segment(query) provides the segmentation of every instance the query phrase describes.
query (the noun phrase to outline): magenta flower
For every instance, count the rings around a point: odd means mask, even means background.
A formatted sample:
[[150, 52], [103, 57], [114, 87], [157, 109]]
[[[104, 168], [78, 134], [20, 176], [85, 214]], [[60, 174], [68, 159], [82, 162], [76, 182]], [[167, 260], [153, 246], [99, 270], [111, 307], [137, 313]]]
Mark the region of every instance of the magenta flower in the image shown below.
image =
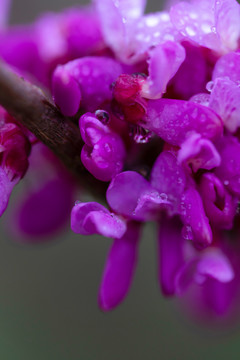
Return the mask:
[[[87, 235], [97, 234], [112, 238], [113, 242], [104, 268], [98, 299], [100, 308], [105, 311], [112, 310], [124, 300], [129, 292], [136, 268], [141, 229], [144, 223], [151, 221], [158, 225], [157, 245], [158, 275], [160, 287], [165, 296], [182, 297], [194, 312], [212, 317], [233, 315], [240, 292], [239, 202], [240, 195], [240, 6], [236, 0], [207, 0], [169, 1], [166, 11], [144, 14], [146, 2], [142, 0], [94, 0], [91, 6], [66, 10], [59, 14], [43, 14], [33, 24], [14, 27], [7, 26], [7, 1], [3, 1], [0, 22], [0, 55], [19, 74], [36, 84], [41, 83], [51, 93], [56, 106], [51, 104], [43, 116], [63, 114], [55, 128], [57, 141], [63, 132], [64, 141], [59, 142], [66, 152], [60, 156], [80, 172], [81, 181], [100, 194], [106, 189], [106, 205], [93, 201], [87, 202], [79, 195], [80, 200], [73, 205], [77, 183], [36, 138], [43, 133], [32, 127], [33, 134], [1, 109], [0, 128], [0, 186], [1, 196], [0, 215], [5, 211], [12, 189], [26, 173], [30, 148], [32, 148], [28, 175], [31, 185], [14, 209], [15, 233], [32, 236], [40, 242], [41, 236], [54, 233], [71, 217], [71, 228], [76, 234]], [[53, 150], [54, 140], [46, 134], [43, 142]], [[68, 124], [70, 131], [65, 131], [64, 124]], [[48, 131], [46, 125], [42, 132]]]

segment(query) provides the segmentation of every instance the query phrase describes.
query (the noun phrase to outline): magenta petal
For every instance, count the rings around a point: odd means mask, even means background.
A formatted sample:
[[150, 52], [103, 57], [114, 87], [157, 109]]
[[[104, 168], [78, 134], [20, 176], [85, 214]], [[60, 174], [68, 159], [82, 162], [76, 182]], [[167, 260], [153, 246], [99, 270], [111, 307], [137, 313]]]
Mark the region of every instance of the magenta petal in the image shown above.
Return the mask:
[[178, 153], [178, 160], [180, 163], [185, 162], [190, 165], [193, 171], [197, 172], [200, 168], [210, 170], [220, 165], [221, 161], [220, 155], [212, 143], [212, 142], [206, 139], [202, 138], [199, 134], [194, 133], [189, 136], [186, 140], [181, 146], [181, 148]]
[[0, 30], [5, 29], [5, 28], [8, 23], [9, 13], [11, 5], [11, 0], [1, 0], [0, 3]]
[[174, 91], [179, 97], [179, 98], [187, 100], [194, 95], [201, 92], [205, 91], [206, 83], [208, 78], [206, 57], [202, 48], [198, 46], [194, 46], [193, 43], [187, 42], [185, 41], [181, 44], [185, 47], [186, 57], [176, 74], [172, 80], [171, 84], [173, 87]]
[[186, 101], [170, 99], [161, 99], [157, 100], [148, 100], [147, 112], [143, 120], [142, 125], [149, 130], [154, 132], [164, 140], [170, 144], [179, 146], [188, 137], [189, 133], [194, 131], [206, 138], [213, 140], [218, 138], [222, 135], [223, 125], [219, 116], [212, 110], [206, 107], [196, 103]]
[[77, 203], [73, 208], [71, 214], [71, 229], [76, 233], [84, 235], [99, 234], [107, 237], [120, 238], [122, 237], [126, 230], [126, 223], [115, 215], [110, 213], [105, 207], [95, 202], [90, 202], [88, 203]]
[[109, 205], [115, 212], [132, 218], [137, 220], [134, 211], [137, 206], [139, 198], [143, 192], [150, 191], [152, 190], [151, 186], [145, 178], [136, 172], [132, 171], [127, 171], [119, 174], [113, 179], [108, 188], [106, 195], [107, 201]]
[[86, 113], [80, 117], [79, 122], [80, 131], [82, 138], [86, 145], [91, 146], [95, 145], [101, 138], [105, 133], [110, 133], [110, 131], [107, 126], [100, 122], [96, 117], [96, 116], [91, 113]]
[[237, 200], [232, 197], [224, 187], [222, 183], [213, 173], [207, 173], [202, 175], [200, 183], [200, 192], [203, 202], [206, 213], [212, 225], [219, 229], [231, 229], [233, 225], [233, 221], [236, 213], [237, 207]]
[[[106, 57], [88, 56], [68, 62], [64, 65], [59, 65], [56, 69], [53, 75], [53, 96], [56, 100], [57, 104], [62, 108], [70, 111], [68, 115], [75, 115], [79, 107], [81, 99], [81, 106], [87, 111], [95, 111], [106, 101], [110, 101], [112, 97], [111, 85], [122, 72], [122, 67], [116, 60]], [[60, 95], [58, 100], [55, 95]], [[63, 98], [66, 93], [66, 99]]]
[[190, 40], [202, 46], [205, 46], [215, 50], [219, 51], [221, 44], [220, 40], [217, 35], [214, 27], [215, 23], [214, 14], [214, 4], [215, 0], [211, 0], [205, 1], [200, 0], [197, 2], [190, 3], [188, 2], [179, 2], [171, 8], [170, 12], [170, 16], [172, 21], [174, 25], [181, 34]]
[[113, 238], [118, 239], [122, 237], [126, 231], [126, 223], [114, 214], [102, 212], [103, 211], [93, 211], [86, 215], [85, 219], [83, 223], [83, 226], [85, 230], [92, 234], [96, 233], [104, 236]]
[[59, 106], [62, 113], [66, 116], [72, 116], [76, 114], [80, 106], [81, 96], [81, 91], [79, 85], [73, 77], [65, 70], [63, 66], [58, 66], [53, 75], [52, 82], [52, 90], [53, 96], [55, 103]]
[[233, 50], [238, 48], [238, 44], [240, 33], [240, 29], [239, 25], [240, 21], [240, 6], [237, 1], [233, 0], [222, 0], [220, 1], [216, 0], [215, 5], [215, 13], [216, 29], [217, 33], [220, 37], [222, 42], [229, 50]]
[[112, 0], [95, 0], [101, 23], [104, 37], [106, 43], [115, 53], [117, 57], [125, 61], [131, 54], [131, 46], [132, 36], [131, 25], [142, 16], [145, 7], [146, 1], [144, 0], [134, 0], [130, 1], [122, 0], [118, 1]]
[[185, 51], [184, 47], [177, 43], [170, 41], [164, 43], [157, 46], [152, 50], [149, 51], [150, 57], [149, 62], [149, 76], [142, 89], [142, 96], [146, 98], [153, 99], [160, 98], [162, 94], [166, 91], [166, 87], [169, 81], [175, 74], [184, 60], [185, 58]]
[[226, 283], [232, 281], [234, 277], [234, 272], [229, 260], [228, 259], [220, 250], [216, 248], [211, 248], [213, 249], [207, 249], [202, 256], [199, 261], [197, 265], [197, 274], [205, 276], [208, 276], [217, 280], [221, 282]]
[[185, 262], [183, 266], [179, 269], [175, 278], [176, 293], [177, 295], [181, 295], [185, 293], [192, 284], [194, 280], [194, 276], [196, 272], [196, 268], [198, 261], [198, 259], [194, 257], [194, 258]]
[[19, 230], [24, 234], [31, 236], [42, 236], [47, 235], [61, 228], [69, 219], [69, 215], [71, 210], [73, 193], [71, 184], [59, 178], [57, 178], [47, 182], [40, 188], [26, 196], [20, 204], [16, 214], [16, 221], [17, 221]]
[[222, 119], [225, 127], [231, 132], [234, 133], [240, 125], [240, 106], [239, 102], [240, 94], [240, 90], [239, 85], [232, 81], [227, 78], [217, 78], [214, 82], [210, 97], [209, 103], [209, 107], [215, 111]]
[[214, 68], [213, 72], [212, 79], [215, 80], [218, 78], [222, 78], [226, 77], [230, 80], [238, 84], [240, 77], [240, 53], [238, 52], [231, 52], [219, 58]]
[[122, 171], [124, 159], [126, 154], [124, 145], [122, 140], [120, 136], [113, 133], [108, 133], [110, 134], [103, 135], [99, 141], [92, 148], [86, 145], [83, 146], [81, 153], [81, 159], [83, 164], [90, 173], [94, 175], [94, 177], [102, 181], [109, 181], [116, 175]]
[[13, 188], [16, 184], [16, 181], [10, 181], [5, 171], [0, 167], [0, 196], [1, 200], [0, 205], [0, 216], [3, 214], [7, 207], [9, 200], [9, 198], [13, 189]]
[[140, 233], [140, 226], [136, 223], [128, 223], [128, 229], [121, 239], [114, 240], [105, 267], [101, 283], [99, 294], [99, 306], [104, 311], [108, 311], [114, 308], [122, 302], [126, 296], [130, 288], [134, 274], [136, 266], [138, 254], [138, 245]]
[[172, 212], [178, 212], [182, 194], [186, 183], [186, 180], [184, 172], [182, 168], [179, 164], [175, 155], [168, 151], [163, 151], [158, 157], [153, 166], [151, 174], [151, 185], [159, 192], [161, 196], [165, 195], [166, 200], [168, 200], [173, 205]]
[[206, 247], [212, 243], [212, 231], [210, 226], [209, 221], [205, 213], [203, 205], [202, 200], [197, 190], [193, 188], [188, 188], [184, 193], [182, 200], [182, 219], [184, 224], [190, 226], [194, 235], [193, 240], [198, 247]]
[[166, 194], [160, 194], [156, 191], [152, 189], [151, 191], [147, 191], [142, 193], [138, 200], [137, 206], [136, 207], [134, 211], [134, 215], [137, 219], [145, 221], [148, 220], [152, 220], [158, 218], [161, 210], [167, 210], [172, 207], [172, 205], [167, 198]]
[[234, 195], [238, 197], [240, 196], [240, 159], [239, 155], [240, 151], [240, 145], [236, 137], [230, 136], [224, 136], [217, 144], [217, 148], [220, 154], [221, 158], [221, 162], [220, 166], [216, 168], [215, 173], [217, 176], [223, 183], [230, 192]]
[[226, 314], [230, 309], [236, 295], [236, 284], [232, 282], [224, 283], [219, 281], [212, 278], [206, 280], [202, 290], [203, 292], [203, 299], [202, 297], [203, 304], [200, 304], [205, 306], [204, 310], [212, 315], [222, 316]]
[[163, 218], [160, 225], [159, 236], [159, 277], [160, 285], [162, 290], [165, 295], [174, 295], [176, 291], [176, 282], [175, 280], [177, 273], [184, 263], [183, 252], [183, 239], [181, 235], [181, 231], [182, 225], [178, 219], [174, 218]]

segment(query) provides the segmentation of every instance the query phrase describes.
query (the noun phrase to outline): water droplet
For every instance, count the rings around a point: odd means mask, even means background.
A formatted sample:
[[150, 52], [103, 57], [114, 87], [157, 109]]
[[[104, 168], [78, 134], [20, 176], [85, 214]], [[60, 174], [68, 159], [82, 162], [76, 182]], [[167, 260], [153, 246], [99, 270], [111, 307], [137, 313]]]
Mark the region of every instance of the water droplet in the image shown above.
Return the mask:
[[213, 26], [212, 25], [211, 30], [213, 33], [216, 33], [216, 28], [217, 27]]
[[206, 85], [206, 90], [210, 92], [212, 92], [214, 86], [214, 82], [213, 81], [209, 81]]
[[105, 125], [109, 123], [110, 119], [109, 113], [103, 110], [97, 110], [95, 113], [96, 118], [100, 121]]
[[153, 133], [145, 129], [144, 128], [137, 125], [135, 127], [134, 125], [130, 127], [129, 135], [133, 138], [135, 142], [141, 144], [148, 143], [153, 134]]
[[162, 201], [167, 201], [168, 199], [168, 195], [166, 193], [162, 193], [158, 196], [160, 197]]
[[228, 186], [229, 185], [229, 181], [227, 180], [225, 180], [224, 183], [225, 186]]
[[182, 230], [182, 237], [186, 240], [193, 240], [193, 234], [191, 226], [187, 225], [185, 225]]

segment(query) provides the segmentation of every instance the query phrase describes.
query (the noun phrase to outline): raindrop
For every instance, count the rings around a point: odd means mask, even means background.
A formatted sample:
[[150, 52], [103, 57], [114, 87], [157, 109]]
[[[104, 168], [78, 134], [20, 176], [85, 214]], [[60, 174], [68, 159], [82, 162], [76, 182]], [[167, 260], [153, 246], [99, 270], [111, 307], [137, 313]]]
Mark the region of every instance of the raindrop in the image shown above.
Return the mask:
[[206, 85], [206, 90], [210, 92], [212, 92], [214, 86], [214, 82], [213, 81], [209, 81]]
[[100, 121], [105, 125], [109, 123], [110, 119], [109, 113], [103, 110], [97, 110], [95, 113], [96, 118]]
[[133, 136], [134, 141], [139, 144], [143, 144], [148, 143], [151, 138], [153, 134], [153, 133], [137, 125], [135, 126], [131, 126], [130, 129], [129, 134], [132, 138]]

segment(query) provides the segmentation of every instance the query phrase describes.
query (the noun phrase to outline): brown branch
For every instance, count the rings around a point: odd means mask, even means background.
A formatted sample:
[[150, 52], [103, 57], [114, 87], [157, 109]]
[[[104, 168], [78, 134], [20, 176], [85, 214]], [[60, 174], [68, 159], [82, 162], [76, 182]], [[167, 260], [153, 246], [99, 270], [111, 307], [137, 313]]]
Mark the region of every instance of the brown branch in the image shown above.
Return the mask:
[[80, 158], [80, 154], [83, 144], [78, 127], [68, 118], [64, 117], [49, 99], [44, 95], [42, 90], [14, 74], [6, 64], [0, 61], [0, 104], [20, 123], [28, 129], [42, 142], [49, 147], [60, 160], [64, 163], [67, 168], [79, 178], [81, 184], [95, 195], [100, 195], [105, 189], [105, 185], [98, 181], [90, 174], [87, 171], [82, 164]]

